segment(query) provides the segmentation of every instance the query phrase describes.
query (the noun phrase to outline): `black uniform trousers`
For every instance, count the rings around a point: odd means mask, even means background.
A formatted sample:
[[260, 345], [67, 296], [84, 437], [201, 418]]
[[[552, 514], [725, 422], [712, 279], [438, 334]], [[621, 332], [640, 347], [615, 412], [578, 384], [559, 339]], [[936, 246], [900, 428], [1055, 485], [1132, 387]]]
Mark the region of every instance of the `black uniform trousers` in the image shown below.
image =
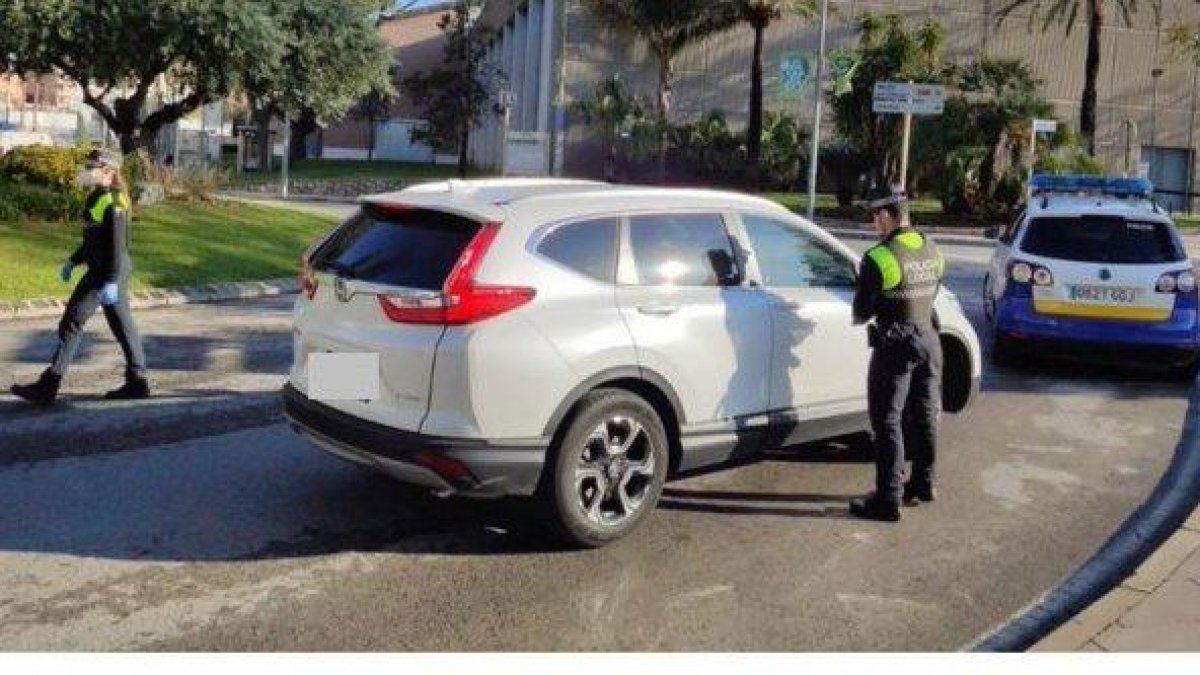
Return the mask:
[[933, 485], [936, 454], [937, 423], [941, 407], [940, 387], [942, 367], [942, 354], [939, 337], [933, 328], [914, 328], [899, 340], [884, 341], [873, 350], [868, 373], [868, 405], [876, 455], [877, 473], [876, 496], [884, 501], [900, 502], [907, 459], [913, 463], [911, 480], [918, 484]]
[[[101, 305], [100, 294], [106, 280], [94, 276], [89, 272], [83, 276], [73, 291], [58, 327], [59, 342], [50, 369], [60, 376], [64, 375], [69, 367], [81, 342], [86, 324]], [[127, 292], [128, 282], [122, 279], [119, 283], [120, 290], [118, 303], [102, 307], [105, 318], [125, 357], [127, 378], [146, 378], [146, 362], [141, 338], [133, 320]]]

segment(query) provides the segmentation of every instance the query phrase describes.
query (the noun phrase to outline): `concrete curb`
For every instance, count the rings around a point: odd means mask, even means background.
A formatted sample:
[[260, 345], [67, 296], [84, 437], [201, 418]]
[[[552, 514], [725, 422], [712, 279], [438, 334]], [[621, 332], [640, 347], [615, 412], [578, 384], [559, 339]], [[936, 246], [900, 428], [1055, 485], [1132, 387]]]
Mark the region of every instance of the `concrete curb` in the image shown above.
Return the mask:
[[1070, 652], [1085, 648], [1110, 627], [1129, 613], [1163, 585], [1193, 554], [1200, 550], [1200, 508], [1192, 512], [1191, 517], [1128, 578], [1089, 607], [1034, 645], [1030, 650], [1036, 652]]
[[225, 191], [217, 194], [217, 198], [241, 201], [313, 203], [324, 203], [348, 205], [356, 205], [360, 203], [360, 198], [313, 195], [291, 195], [285, 199], [276, 193], [261, 193], [249, 191]]
[[[299, 292], [299, 281], [293, 277], [257, 281], [232, 282], [164, 289], [149, 289], [132, 293], [130, 299], [133, 309], [144, 309], [180, 305], [291, 294]], [[54, 298], [43, 298], [14, 302], [0, 302], [0, 322], [36, 318], [58, 317], [62, 315], [66, 305], [66, 300]]]
[[[1113, 621], [1138, 603], [1179, 565], [1168, 564], [1177, 558], [1176, 550], [1187, 549], [1186, 543], [1169, 544], [1169, 539], [1181, 527], [1200, 501], [1200, 387], [1193, 384], [1182, 433], [1173, 458], [1153, 493], [1088, 561], [1056, 587], [968, 649], [980, 652], [1012, 652], [1030, 649], [1075, 618], [1091, 627], [1112, 617]], [[1071, 633], [1055, 639], [1068, 642], [1077, 639]], [[1161, 550], [1164, 556], [1155, 562], [1150, 556]], [[1086, 616], [1081, 613], [1093, 606], [1095, 614]]]

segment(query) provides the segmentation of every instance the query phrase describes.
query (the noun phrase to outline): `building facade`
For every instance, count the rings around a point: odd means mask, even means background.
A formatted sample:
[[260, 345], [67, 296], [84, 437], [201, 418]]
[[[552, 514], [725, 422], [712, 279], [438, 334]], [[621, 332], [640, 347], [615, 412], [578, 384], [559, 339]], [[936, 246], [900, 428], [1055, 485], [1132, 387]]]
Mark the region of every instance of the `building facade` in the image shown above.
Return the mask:
[[[475, 163], [515, 174], [559, 173], [599, 175], [601, 158], [587, 130], [567, 115], [555, 115], [571, 101], [587, 98], [600, 80], [617, 73], [631, 89], [652, 98], [656, 85], [656, 67], [643, 45], [600, 27], [577, 0], [490, 0], [479, 19], [496, 31], [490, 59], [508, 77], [497, 86], [497, 100], [512, 92], [507, 135], [503, 115], [487, 116], [471, 145]], [[1165, 0], [1159, 16], [1146, 3], [1128, 26], [1112, 11], [1102, 34], [1102, 63], [1098, 84], [1097, 153], [1110, 167], [1122, 167], [1129, 121], [1137, 127], [1136, 144], [1160, 190], [1160, 199], [1182, 201], [1196, 174], [1197, 67], [1171, 50], [1165, 30], [1177, 22], [1200, 22], [1200, 5], [1192, 0]], [[1087, 31], [1082, 18], [1069, 35], [1062, 26], [1030, 25], [1028, 9], [1019, 9], [1001, 24], [996, 14], [1009, 0], [831, 0], [827, 51], [853, 48], [857, 41], [856, 25], [866, 13], [900, 13], [914, 24], [932, 17], [946, 27], [948, 60], [964, 63], [983, 57], [1024, 59], [1039, 78], [1060, 119], [1076, 126], [1083, 86]], [[674, 62], [673, 121], [681, 122], [718, 109], [735, 125], [744, 123], [749, 97], [753, 31], [742, 25], [688, 48]], [[782, 97], [775, 85], [788, 55], [799, 53], [812, 60], [818, 50], [818, 22], [786, 16], [769, 27], [765, 44], [766, 106], [812, 122], [814, 87], [798, 99]]]
[[413, 101], [399, 86], [398, 81], [412, 73], [438, 68], [443, 61], [445, 39], [438, 23], [451, 5], [443, 3], [380, 18], [377, 33], [393, 54], [394, 72], [397, 82], [397, 96], [381, 119], [373, 120], [353, 114], [322, 132], [322, 156], [329, 158], [364, 159], [368, 158], [413, 161], [431, 161], [437, 158], [429, 146], [411, 142], [411, 130], [422, 123], [422, 110], [417, 101]]

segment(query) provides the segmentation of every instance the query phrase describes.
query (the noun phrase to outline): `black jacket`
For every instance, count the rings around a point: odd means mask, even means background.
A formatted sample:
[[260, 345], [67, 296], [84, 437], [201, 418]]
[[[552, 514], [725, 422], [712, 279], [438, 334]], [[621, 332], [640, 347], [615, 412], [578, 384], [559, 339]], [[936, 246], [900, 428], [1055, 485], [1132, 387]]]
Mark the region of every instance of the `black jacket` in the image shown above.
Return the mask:
[[[86, 198], [83, 216], [84, 222], [83, 241], [69, 259], [74, 264], [86, 264], [88, 268], [87, 276], [97, 283], [121, 282], [129, 278], [132, 266], [128, 243], [127, 211], [119, 206], [120, 198], [118, 194], [104, 189], [95, 189]], [[98, 221], [92, 218], [91, 210], [105, 194], [111, 194], [114, 202], [103, 211], [103, 215]]]

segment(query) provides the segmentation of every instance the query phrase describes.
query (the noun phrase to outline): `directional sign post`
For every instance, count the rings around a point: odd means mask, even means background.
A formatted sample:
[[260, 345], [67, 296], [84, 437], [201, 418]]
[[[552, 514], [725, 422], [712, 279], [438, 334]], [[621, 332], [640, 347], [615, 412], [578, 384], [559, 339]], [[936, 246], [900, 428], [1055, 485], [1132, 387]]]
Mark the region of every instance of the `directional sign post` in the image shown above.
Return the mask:
[[940, 85], [891, 82], [876, 82], [873, 92], [873, 112], [880, 114], [904, 114], [900, 184], [902, 189], [906, 189], [912, 118], [913, 115], [939, 115], [943, 113], [946, 94], [945, 87]]

